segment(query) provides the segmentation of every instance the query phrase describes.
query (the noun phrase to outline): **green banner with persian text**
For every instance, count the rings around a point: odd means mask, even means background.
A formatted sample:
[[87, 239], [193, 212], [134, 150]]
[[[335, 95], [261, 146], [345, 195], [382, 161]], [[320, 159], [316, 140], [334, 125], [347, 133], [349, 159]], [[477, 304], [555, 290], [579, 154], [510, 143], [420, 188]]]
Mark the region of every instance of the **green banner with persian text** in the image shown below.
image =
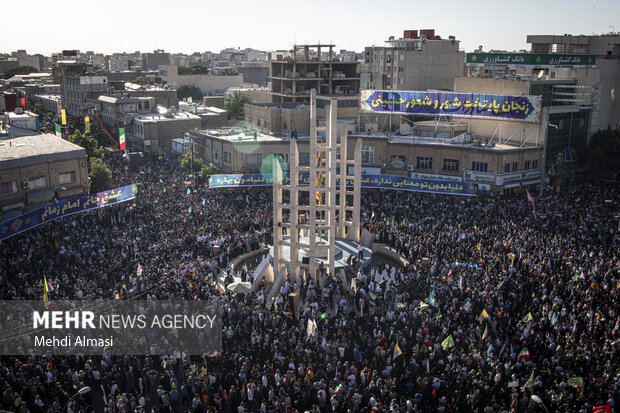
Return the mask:
[[490, 66], [494, 65], [501, 66], [524, 66], [547, 67], [596, 67], [596, 55], [574, 54], [545, 54], [523, 53], [467, 53], [466, 58], [466, 66]]

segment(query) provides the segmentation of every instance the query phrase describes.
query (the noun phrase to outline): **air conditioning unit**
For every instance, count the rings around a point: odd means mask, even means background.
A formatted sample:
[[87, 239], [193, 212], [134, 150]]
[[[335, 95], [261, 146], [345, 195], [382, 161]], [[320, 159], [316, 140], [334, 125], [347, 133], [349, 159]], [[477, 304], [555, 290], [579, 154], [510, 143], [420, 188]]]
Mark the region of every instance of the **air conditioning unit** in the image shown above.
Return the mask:
[[30, 185], [28, 181], [24, 181], [22, 184], [24, 189], [29, 189]]

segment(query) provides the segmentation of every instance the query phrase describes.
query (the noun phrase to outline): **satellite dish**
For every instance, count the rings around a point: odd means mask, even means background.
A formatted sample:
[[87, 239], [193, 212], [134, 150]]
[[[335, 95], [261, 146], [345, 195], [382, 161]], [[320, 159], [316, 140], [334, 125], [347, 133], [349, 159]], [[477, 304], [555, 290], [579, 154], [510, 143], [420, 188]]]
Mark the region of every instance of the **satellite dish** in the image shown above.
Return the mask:
[[401, 135], [407, 135], [409, 134], [411, 129], [409, 124], [404, 123], [406, 124], [401, 124], [399, 130]]
[[544, 74], [544, 70], [541, 69], [538, 74], [537, 77], [539, 79], [541, 79]]

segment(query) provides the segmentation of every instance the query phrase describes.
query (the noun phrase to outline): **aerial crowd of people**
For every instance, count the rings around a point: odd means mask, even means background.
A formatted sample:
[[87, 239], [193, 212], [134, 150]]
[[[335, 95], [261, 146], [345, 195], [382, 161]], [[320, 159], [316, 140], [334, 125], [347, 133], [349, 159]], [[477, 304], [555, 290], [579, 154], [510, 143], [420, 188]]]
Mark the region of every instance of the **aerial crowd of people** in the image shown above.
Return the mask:
[[[537, 411], [592, 412], [595, 406], [620, 407], [620, 299], [618, 193], [614, 184], [591, 182], [571, 185], [536, 198], [534, 206], [523, 192], [469, 197], [363, 189], [361, 228], [407, 261], [390, 276], [350, 267], [347, 283], [335, 274], [326, 274], [323, 282], [304, 282], [298, 310], [292, 308], [286, 294], [295, 288], [294, 280], [285, 284], [270, 306], [263, 291], [252, 295], [232, 293], [219, 285], [232, 260], [246, 252], [268, 246], [273, 228], [271, 187], [210, 189], [204, 184], [185, 186], [188, 172], [157, 159], [148, 159], [137, 169], [115, 159], [105, 160], [113, 173], [111, 188], [138, 183], [136, 200], [60, 219], [2, 241], [0, 260], [0, 295], [3, 300], [42, 300], [45, 274], [51, 300], [122, 299], [147, 300], [209, 300], [219, 307], [223, 325], [221, 352], [135, 356], [55, 355], [1, 356], [0, 363], [1, 410], [16, 412], [248, 412], [533, 412]], [[0, 340], [14, 339], [9, 330]]]

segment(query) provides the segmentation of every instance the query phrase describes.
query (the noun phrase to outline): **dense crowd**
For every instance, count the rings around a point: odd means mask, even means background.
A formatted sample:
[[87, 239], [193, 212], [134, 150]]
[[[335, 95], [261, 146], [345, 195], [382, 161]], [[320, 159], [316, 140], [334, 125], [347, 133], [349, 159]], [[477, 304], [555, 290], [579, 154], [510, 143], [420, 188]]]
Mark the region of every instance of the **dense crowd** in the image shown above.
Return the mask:
[[[271, 188], [211, 189], [200, 183], [186, 187], [187, 173], [156, 159], [134, 169], [111, 159], [114, 187], [138, 182], [136, 200], [59, 220], [3, 241], [0, 259], [0, 296], [4, 299], [41, 299], [44, 273], [50, 285], [50, 299], [209, 299], [220, 306], [223, 323], [222, 354], [146, 356], [3, 356], [0, 360], [1, 409], [10, 411], [83, 412], [210, 411], [240, 412], [331, 411], [428, 411], [531, 412], [544, 407], [552, 411], [590, 412], [597, 405], [617, 406], [620, 402], [619, 341], [620, 336], [617, 205], [619, 198], [613, 186], [578, 184], [536, 199], [535, 212], [523, 193], [467, 198], [394, 191], [364, 190], [361, 227], [409, 262], [384, 281], [351, 267], [348, 283], [330, 274], [323, 283], [304, 283], [299, 311], [292, 311], [285, 295], [296, 287], [286, 282], [272, 307], [266, 307], [264, 290], [254, 300], [223, 290], [216, 280], [234, 258], [269, 242], [272, 228]], [[92, 387], [90, 393], [74, 396], [85, 386]]]

